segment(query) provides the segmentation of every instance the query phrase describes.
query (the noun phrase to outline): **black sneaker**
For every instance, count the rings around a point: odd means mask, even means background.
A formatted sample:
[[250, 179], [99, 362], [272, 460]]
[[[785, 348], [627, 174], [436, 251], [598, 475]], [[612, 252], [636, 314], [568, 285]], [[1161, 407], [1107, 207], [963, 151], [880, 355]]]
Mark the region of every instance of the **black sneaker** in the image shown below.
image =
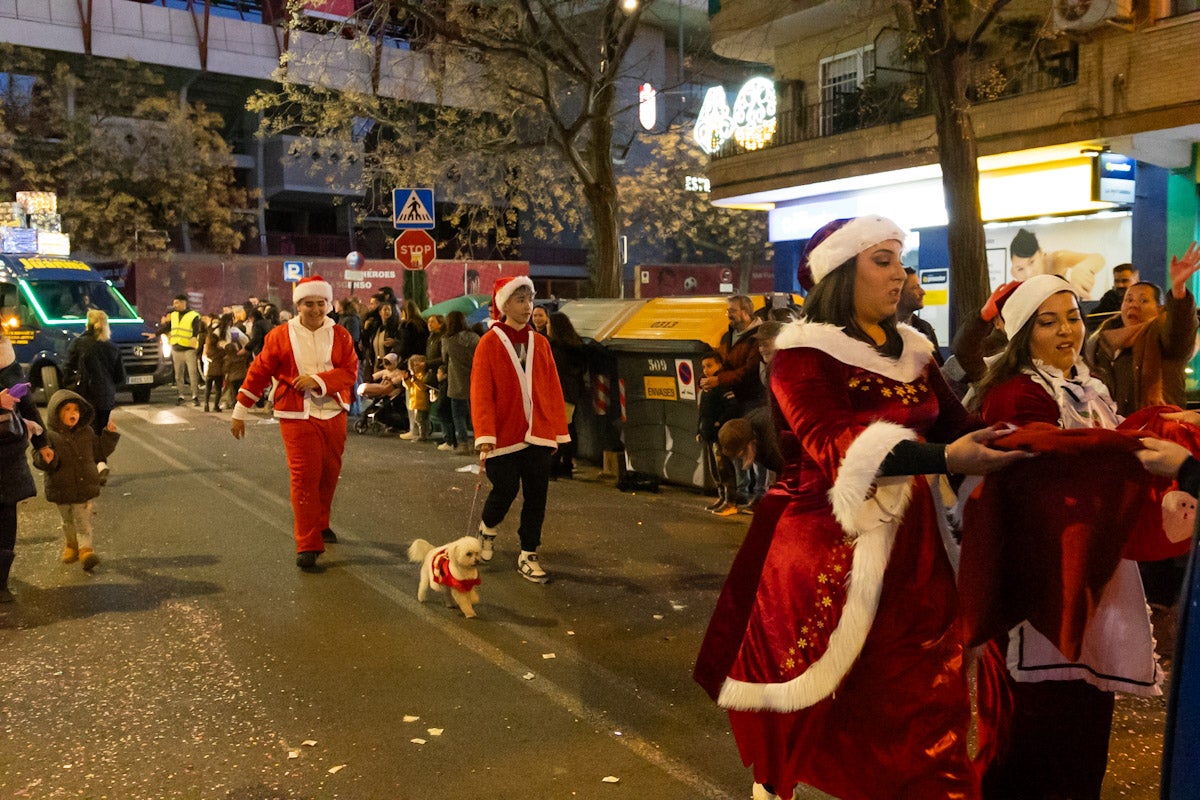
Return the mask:
[[321, 554], [317, 551], [305, 551], [297, 554], [296, 565], [301, 569], [307, 571], [313, 571], [317, 570], [317, 557]]
[[201, 404], [200, 400], [196, 397], [192, 398], [192, 403], [193, 407], [199, 407], [202, 405]]
[[322, 541], [326, 543], [338, 543], [338, 538], [335, 532], [331, 528], [327, 528], [322, 531]]

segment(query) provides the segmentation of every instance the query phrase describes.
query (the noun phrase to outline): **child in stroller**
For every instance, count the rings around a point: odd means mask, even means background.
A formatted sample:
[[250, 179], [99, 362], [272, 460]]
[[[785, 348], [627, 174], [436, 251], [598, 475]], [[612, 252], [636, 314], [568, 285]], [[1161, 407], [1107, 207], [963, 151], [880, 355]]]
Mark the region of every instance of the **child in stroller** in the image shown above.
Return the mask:
[[366, 406], [354, 424], [354, 431], [362, 435], [368, 432], [385, 433], [407, 428], [408, 415], [404, 397], [404, 384], [405, 372], [399, 366], [399, 356], [394, 353], [387, 353], [380, 362], [380, 368], [372, 374], [373, 382], [361, 384], [358, 389], [359, 396], [370, 400], [370, 405]]

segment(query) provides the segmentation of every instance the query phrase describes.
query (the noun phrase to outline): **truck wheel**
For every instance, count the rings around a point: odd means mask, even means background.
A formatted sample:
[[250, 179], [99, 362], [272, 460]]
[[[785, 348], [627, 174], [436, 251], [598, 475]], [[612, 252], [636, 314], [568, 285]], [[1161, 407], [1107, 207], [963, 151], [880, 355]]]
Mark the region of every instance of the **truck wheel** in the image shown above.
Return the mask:
[[131, 388], [133, 402], [141, 404], [145, 404], [150, 402], [152, 386], [148, 386], [140, 385]]
[[42, 367], [40, 372], [45, 402], [48, 404], [50, 399], [56, 391], [60, 388], [58, 371], [56, 367], [52, 365], [46, 365]]

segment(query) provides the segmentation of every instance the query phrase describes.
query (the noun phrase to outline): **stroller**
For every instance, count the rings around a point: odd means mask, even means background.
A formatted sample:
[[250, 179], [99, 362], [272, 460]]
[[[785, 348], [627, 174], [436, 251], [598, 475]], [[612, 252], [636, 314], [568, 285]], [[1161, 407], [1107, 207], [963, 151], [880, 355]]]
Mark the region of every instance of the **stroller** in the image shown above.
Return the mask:
[[403, 391], [394, 397], [390, 397], [386, 394], [373, 397], [369, 405], [363, 409], [353, 424], [353, 430], [358, 434], [371, 433], [377, 435], [407, 430], [408, 418]]

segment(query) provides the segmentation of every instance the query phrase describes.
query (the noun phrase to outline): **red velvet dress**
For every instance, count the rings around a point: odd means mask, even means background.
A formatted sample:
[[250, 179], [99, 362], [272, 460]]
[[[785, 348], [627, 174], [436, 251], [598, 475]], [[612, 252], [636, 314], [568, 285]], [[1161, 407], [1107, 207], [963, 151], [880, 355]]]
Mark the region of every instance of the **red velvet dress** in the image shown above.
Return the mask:
[[949, 442], [974, 425], [942, 379], [923, 336], [903, 326], [904, 352], [892, 360], [829, 325], [794, 323], [781, 334], [772, 368], [772, 390], [780, 416], [786, 467], [761, 504], [721, 594], [698, 659], [694, 677], [728, 712], [741, 755], [759, 781], [788, 799], [799, 782], [847, 800], [975, 798], [979, 792], [965, 746], [970, 712], [954, 579], [925, 477], [876, 478], [879, 466], [898, 441], [912, 439]]

